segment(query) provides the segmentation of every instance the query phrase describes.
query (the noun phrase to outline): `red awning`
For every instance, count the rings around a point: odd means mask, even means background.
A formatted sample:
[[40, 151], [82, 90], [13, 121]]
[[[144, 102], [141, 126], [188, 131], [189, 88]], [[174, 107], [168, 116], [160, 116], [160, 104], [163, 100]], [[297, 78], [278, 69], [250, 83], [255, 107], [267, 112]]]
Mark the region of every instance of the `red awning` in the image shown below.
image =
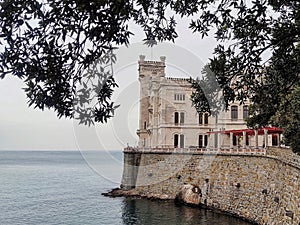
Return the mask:
[[[255, 129], [240, 129], [238, 130], [227, 130], [217, 131], [207, 132], [210, 134], [218, 134], [216, 133], [228, 134], [233, 133], [234, 136], [242, 136], [244, 131], [245, 133], [246, 131], [246, 135], [255, 135]], [[258, 134], [258, 135], [262, 135], [264, 134], [264, 130], [267, 130], [267, 133], [270, 134], [281, 134], [283, 133], [283, 129], [275, 127], [266, 127], [258, 129], [257, 128]]]

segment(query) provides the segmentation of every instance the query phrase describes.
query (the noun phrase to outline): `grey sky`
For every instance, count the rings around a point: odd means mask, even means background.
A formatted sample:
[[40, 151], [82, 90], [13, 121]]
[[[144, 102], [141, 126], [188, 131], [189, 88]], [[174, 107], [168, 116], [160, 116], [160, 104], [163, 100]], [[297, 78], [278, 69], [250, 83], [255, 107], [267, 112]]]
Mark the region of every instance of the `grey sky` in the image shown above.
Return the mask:
[[[136, 131], [138, 124], [138, 93], [139, 95], [137, 63], [140, 54], [146, 55], [146, 60], [151, 60], [151, 50], [141, 46], [140, 43], [144, 37], [142, 32], [134, 25], [132, 28], [136, 35], [131, 40], [132, 45], [128, 48], [121, 48], [118, 55], [119, 62], [116, 66], [115, 77], [119, 85], [119, 87], [114, 94], [114, 98], [121, 106], [115, 117], [106, 124], [98, 124], [94, 127], [90, 127], [78, 126], [76, 121], [65, 119], [58, 119], [54, 113], [48, 110], [42, 111], [32, 108], [28, 108], [25, 94], [22, 89], [23, 85], [22, 81], [16, 78], [8, 76], [0, 82], [0, 150], [74, 150], [78, 149], [83, 150], [120, 150], [128, 144], [133, 145], [137, 145], [137, 138]], [[202, 40], [199, 35], [193, 34], [185, 27], [188, 27], [187, 21], [179, 21], [178, 28], [179, 37], [176, 41], [174, 45], [168, 44], [157, 46], [152, 49], [153, 55], [153, 60], [159, 60], [159, 56], [163, 55], [166, 56], [167, 71], [167, 76], [181, 76], [185, 71], [190, 72], [197, 60], [206, 63], [211, 56], [216, 43], [212, 38], [206, 38]], [[188, 54], [194, 54], [197, 59], [194, 62]]]

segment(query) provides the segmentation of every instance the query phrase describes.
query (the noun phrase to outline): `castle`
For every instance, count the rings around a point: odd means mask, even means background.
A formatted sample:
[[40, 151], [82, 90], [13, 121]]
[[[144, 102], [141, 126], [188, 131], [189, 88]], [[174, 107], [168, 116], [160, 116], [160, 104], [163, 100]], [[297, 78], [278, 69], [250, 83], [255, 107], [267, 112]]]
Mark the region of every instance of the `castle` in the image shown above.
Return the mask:
[[231, 104], [228, 111], [221, 114], [217, 117], [212, 117], [207, 113], [199, 114], [193, 106], [190, 97], [193, 91], [187, 78], [175, 78], [167, 77], [165, 73], [165, 56], [160, 57], [160, 61], [146, 61], [145, 56], [141, 55], [139, 61], [140, 104], [139, 128], [137, 132], [139, 139], [138, 149], [157, 149], [186, 148], [190, 149], [197, 148], [207, 148], [212, 149], [229, 148], [234, 149], [240, 146], [244, 148], [256, 148], [264, 146], [278, 145], [280, 141], [280, 130], [272, 128], [266, 128], [262, 130], [248, 130], [246, 126], [245, 120], [248, 116], [249, 103], [247, 102], [243, 105], [236, 103]]
[[248, 115], [248, 104], [242, 105], [234, 102], [229, 106], [229, 110], [216, 118], [205, 113], [199, 115], [192, 106], [190, 96], [193, 90], [187, 79], [177, 78], [167, 78], [165, 74], [165, 57], [161, 57], [159, 61], [145, 61], [145, 56], [140, 56], [139, 65], [140, 97], [140, 107], [139, 128], [137, 132], [139, 139], [139, 147], [128, 147], [124, 149], [124, 155], [123, 174], [121, 184], [121, 195], [146, 197], [152, 199], [174, 199], [188, 187], [193, 187], [188, 190], [197, 201], [192, 201], [194, 204], [214, 209], [232, 215], [240, 217], [256, 224], [269, 224], [280, 225], [285, 224], [300, 225], [300, 187], [299, 182], [300, 156], [293, 153], [291, 149], [279, 147], [282, 130], [274, 127], [266, 127], [259, 129], [248, 129], [245, 124], [245, 119]]

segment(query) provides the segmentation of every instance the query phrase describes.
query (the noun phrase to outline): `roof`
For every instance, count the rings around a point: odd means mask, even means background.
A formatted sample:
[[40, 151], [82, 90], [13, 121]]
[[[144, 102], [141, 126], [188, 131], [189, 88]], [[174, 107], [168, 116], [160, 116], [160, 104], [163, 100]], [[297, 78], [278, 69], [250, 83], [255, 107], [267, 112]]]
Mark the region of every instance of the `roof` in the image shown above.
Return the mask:
[[[240, 129], [238, 130], [227, 130], [217, 131], [207, 132], [210, 134], [218, 134], [216, 133], [228, 134], [233, 133], [233, 135], [238, 136], [242, 136], [244, 131], [245, 133], [246, 131], [246, 135], [255, 135], [255, 129]], [[267, 130], [267, 133], [270, 134], [281, 134], [283, 133], [283, 129], [275, 127], [263, 127], [265, 128], [256, 129], [258, 131], [258, 135], [262, 135], [264, 134], [264, 130]]]

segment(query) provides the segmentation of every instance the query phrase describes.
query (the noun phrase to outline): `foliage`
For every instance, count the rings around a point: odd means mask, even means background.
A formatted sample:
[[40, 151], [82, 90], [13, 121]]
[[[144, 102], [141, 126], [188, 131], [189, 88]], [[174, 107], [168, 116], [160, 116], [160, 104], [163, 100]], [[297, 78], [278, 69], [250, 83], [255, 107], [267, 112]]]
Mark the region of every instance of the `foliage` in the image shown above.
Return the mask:
[[[164, 2], [132, 1], [119, 0], [115, 1], [103, 1], [93, 0], [88, 2], [80, 0], [65, 0], [61, 1], [51, 0], [40, 1], [36, 0], [0, 0], [0, 78], [10, 75], [16, 76], [23, 80], [26, 86], [24, 89], [29, 100], [29, 105], [42, 109], [47, 108], [54, 109], [59, 117], [77, 117], [81, 123], [90, 124], [94, 122], [104, 122], [112, 116], [117, 106], [110, 100], [113, 89], [117, 86], [113, 77], [112, 65], [116, 60], [112, 51], [116, 46], [129, 44], [129, 37], [133, 34], [129, 31], [128, 24], [131, 19], [142, 26], [149, 38], [154, 36], [159, 40], [173, 40], [176, 36], [174, 29], [175, 21], [171, 18], [164, 18]], [[96, 77], [99, 81], [92, 81], [89, 76]], [[96, 63], [100, 62], [100, 68], [94, 69]], [[96, 105], [89, 105], [92, 101]]]
[[[204, 36], [213, 28], [217, 40], [223, 42], [216, 47], [214, 56], [204, 72], [204, 78], [200, 81], [192, 82], [198, 91], [191, 97], [198, 111], [207, 110], [200, 101], [206, 100], [196, 94], [201, 93], [198, 88], [208, 85], [205, 78], [213, 73], [220, 86], [225, 108], [234, 100], [243, 103], [249, 98], [251, 102], [250, 117], [247, 122], [248, 126], [255, 127], [265, 126], [270, 124], [282, 127], [285, 131], [285, 142], [292, 146], [294, 151], [299, 151], [299, 122], [299, 118], [287, 98], [294, 95], [294, 91], [300, 87], [299, 79], [300, 69], [299, 53], [300, 29], [300, 3], [296, 1], [262, 1], [256, 0], [251, 2], [235, 0], [229, 1], [223, 0], [203, 3], [201, 6], [204, 10], [198, 19], [192, 22], [190, 27]], [[221, 108], [217, 108], [212, 103], [212, 108], [222, 110]], [[272, 120], [276, 114], [277, 121]], [[218, 100], [213, 98], [212, 102]], [[286, 119], [281, 120], [280, 116]], [[287, 119], [289, 114], [291, 118]]]
[[300, 151], [300, 96], [300, 87], [298, 87], [289, 94], [283, 98], [282, 97], [282, 101], [284, 101], [279, 104], [278, 110], [275, 114], [271, 119], [272, 123], [278, 126], [283, 127], [285, 128], [284, 135], [285, 133], [284, 139], [285, 137], [286, 144], [291, 146], [293, 150], [299, 153]]
[[[128, 45], [131, 34], [128, 24], [132, 22], [140, 26], [145, 33], [145, 43], [151, 46], [157, 42], [167, 40], [174, 41], [177, 37], [175, 16], [186, 17], [192, 16], [189, 28], [203, 37], [213, 33], [220, 44], [216, 47], [214, 57], [202, 73], [207, 76], [201, 80], [191, 81], [197, 91], [192, 97], [194, 104], [199, 112], [207, 111], [214, 113], [228, 107], [229, 103], [235, 100], [242, 103], [249, 98], [253, 104], [248, 125], [253, 127], [264, 126], [272, 122], [271, 118], [283, 113], [283, 109], [292, 110], [288, 105], [287, 96], [291, 96], [299, 86], [299, 66], [300, 2], [295, 0], [248, 0], [192, 0], [188, 1], [172, 0], [161, 1], [139, 0], [130, 1], [120, 0], [87, 1], [77, 0], [64, 0], [60, 1], [50, 0], [41, 1], [35, 0], [0, 0], [0, 74], [2, 78], [9, 74], [23, 79], [26, 85], [25, 91], [29, 99], [29, 104], [41, 109], [48, 108], [54, 109], [58, 116], [72, 117], [77, 114], [82, 123], [90, 124], [94, 121], [104, 122], [113, 115], [116, 106], [110, 100], [113, 89], [117, 86], [113, 78], [112, 64], [115, 60], [112, 50], [120, 45]], [[292, 122], [290, 130], [300, 130]], [[94, 71], [95, 62], [102, 62], [100, 66]], [[93, 79], [87, 78], [91, 71], [95, 72]], [[290, 136], [286, 134], [287, 142], [292, 144]], [[94, 99], [96, 98], [96, 105], [88, 106]], [[218, 85], [209, 82], [215, 77]], [[285, 129], [287, 124], [277, 122]], [[76, 105], [74, 114], [73, 107], [74, 101]]]

